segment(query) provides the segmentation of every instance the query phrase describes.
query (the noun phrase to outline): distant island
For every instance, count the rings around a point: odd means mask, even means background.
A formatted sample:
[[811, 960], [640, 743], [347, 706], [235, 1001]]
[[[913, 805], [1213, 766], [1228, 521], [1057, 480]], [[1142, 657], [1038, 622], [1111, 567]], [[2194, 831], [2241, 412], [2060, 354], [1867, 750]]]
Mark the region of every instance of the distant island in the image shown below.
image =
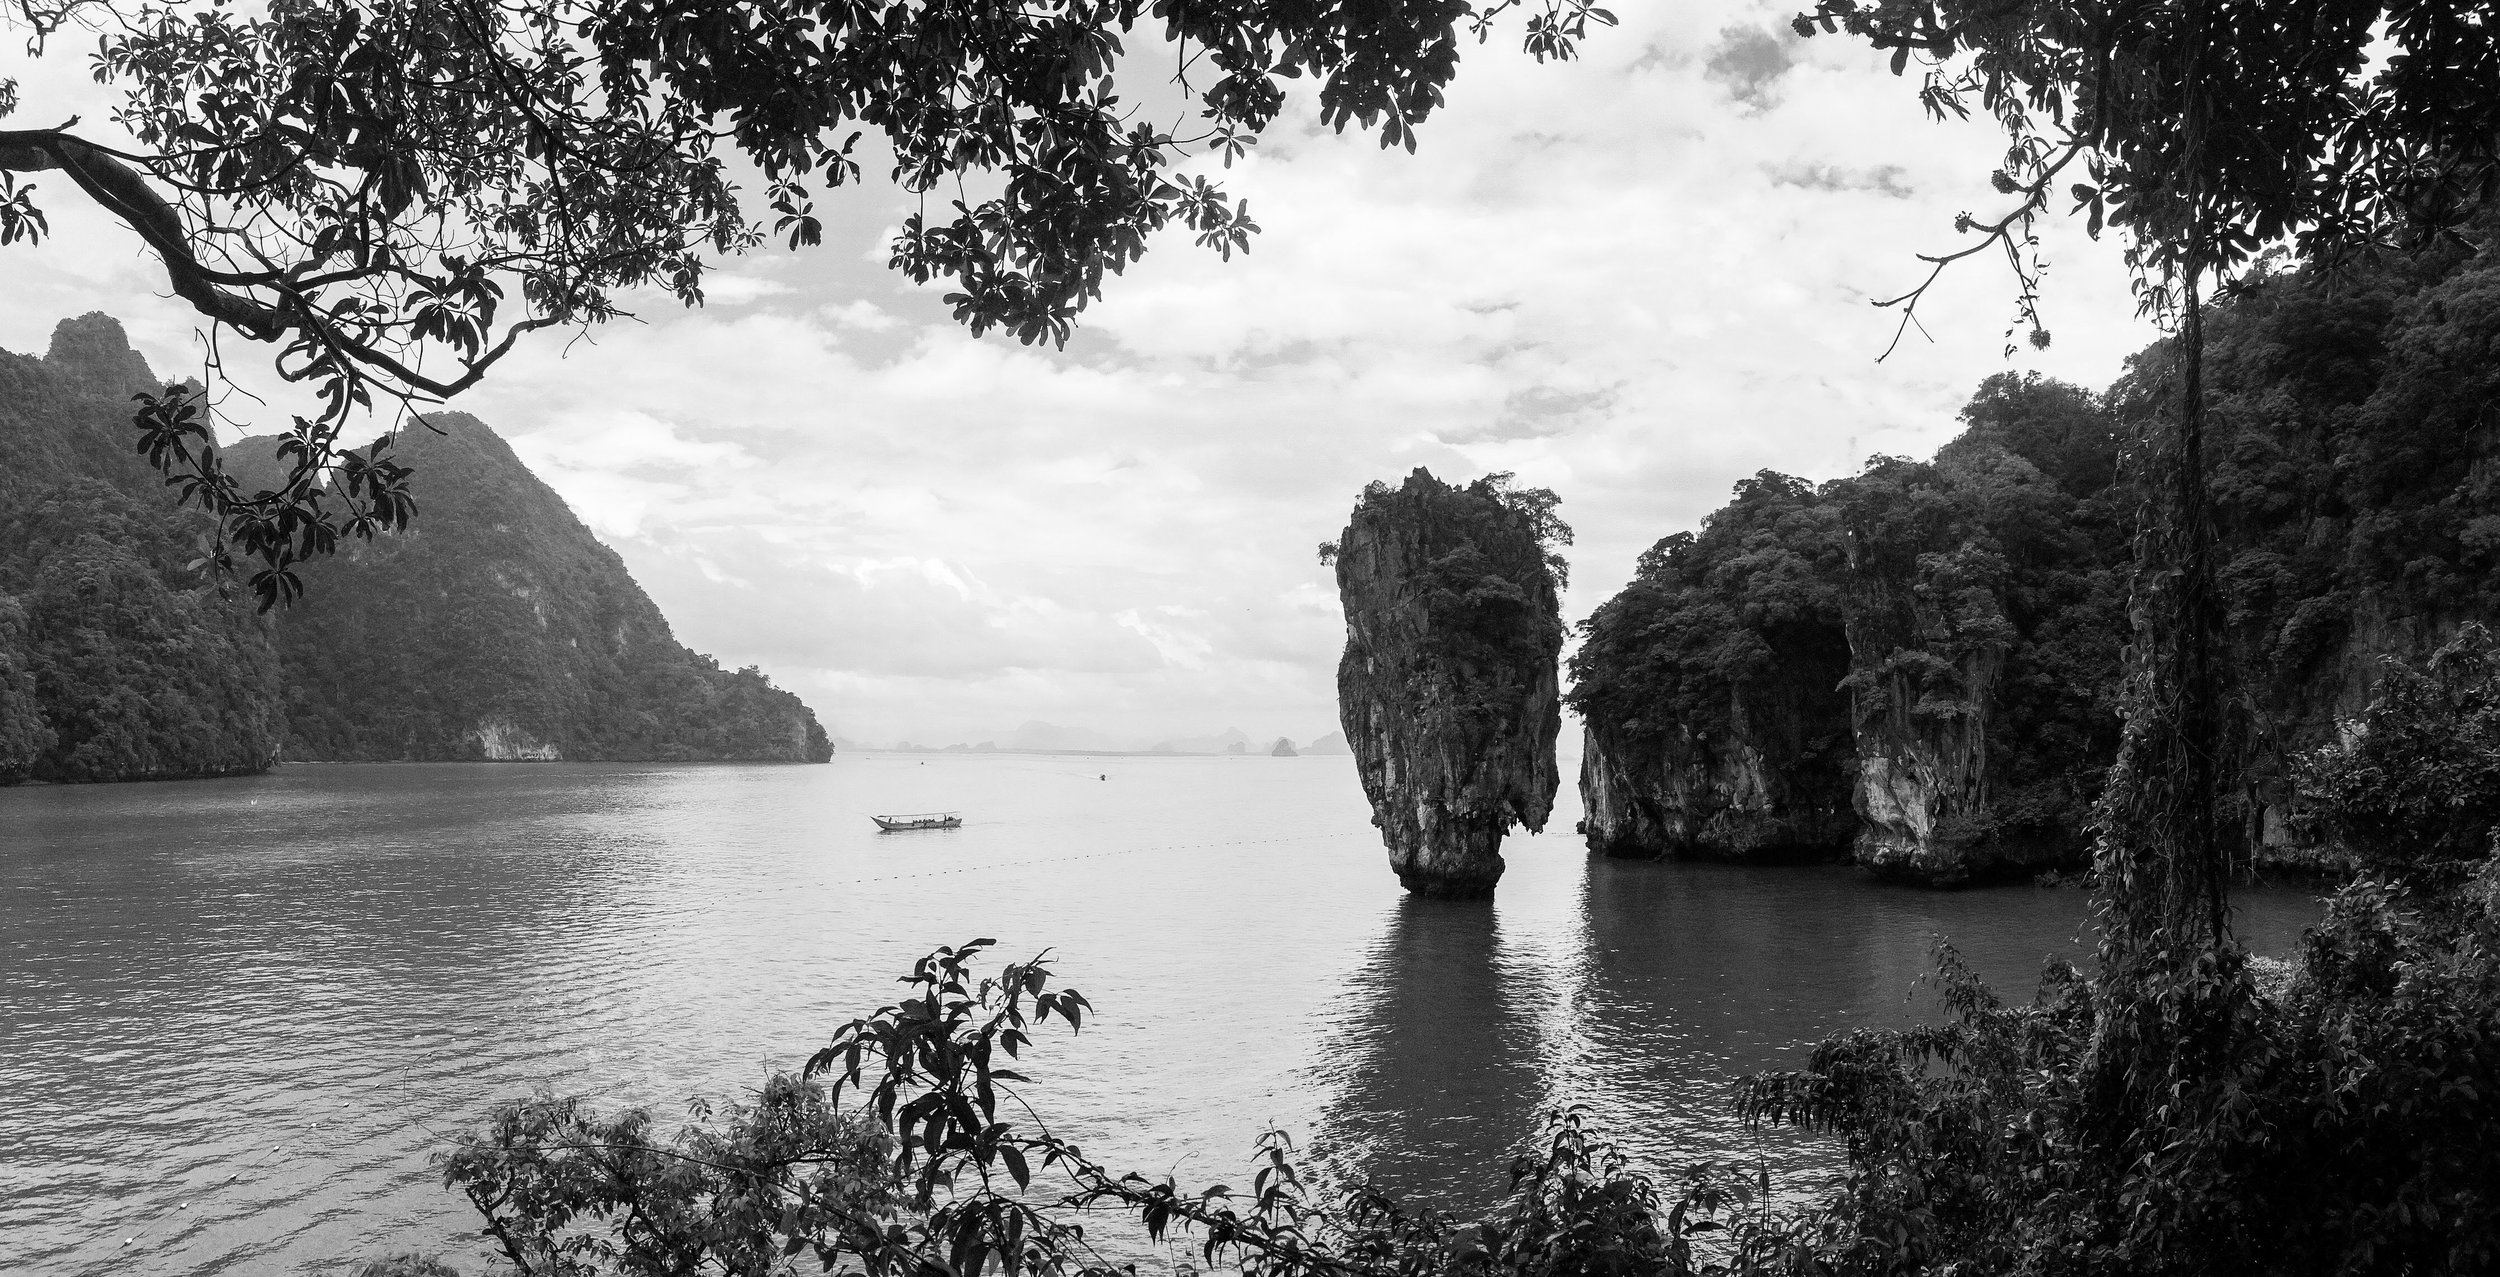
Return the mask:
[[[164, 387], [110, 316], [91, 314], [61, 323], [44, 358], [0, 352], [0, 783], [201, 777], [258, 772], [281, 760], [384, 761], [541, 760], [827, 762], [833, 745], [811, 710], [754, 668], [732, 671], [684, 647], [618, 558], [478, 419], [452, 412], [403, 429], [395, 453], [414, 470], [420, 516], [411, 532], [347, 545], [337, 557], [300, 568], [309, 593], [287, 611], [260, 616], [189, 568], [206, 517], [174, 509], [170, 492], [130, 447], [130, 395]], [[272, 439], [246, 439], [228, 451], [245, 484], [273, 482]]]

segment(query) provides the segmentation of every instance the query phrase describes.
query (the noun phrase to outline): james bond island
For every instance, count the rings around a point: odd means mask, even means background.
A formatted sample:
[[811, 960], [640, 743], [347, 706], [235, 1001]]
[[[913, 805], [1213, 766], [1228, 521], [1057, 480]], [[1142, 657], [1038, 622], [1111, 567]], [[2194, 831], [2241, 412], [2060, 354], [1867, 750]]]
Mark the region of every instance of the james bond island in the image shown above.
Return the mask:
[[1431, 896], [1489, 897], [1504, 870], [1500, 841], [1514, 827], [1542, 830], [1558, 785], [1554, 748], [1560, 726], [1557, 660], [1563, 637], [1551, 543], [1570, 534], [1552, 515], [1552, 493], [1510, 491], [1502, 475], [1454, 488], [1419, 467], [1395, 490], [1377, 482], [1367, 487], [1341, 540], [1323, 548], [1323, 561], [1333, 561], [1348, 629], [1338, 674], [1340, 716], [1393, 869], [1408, 891]]

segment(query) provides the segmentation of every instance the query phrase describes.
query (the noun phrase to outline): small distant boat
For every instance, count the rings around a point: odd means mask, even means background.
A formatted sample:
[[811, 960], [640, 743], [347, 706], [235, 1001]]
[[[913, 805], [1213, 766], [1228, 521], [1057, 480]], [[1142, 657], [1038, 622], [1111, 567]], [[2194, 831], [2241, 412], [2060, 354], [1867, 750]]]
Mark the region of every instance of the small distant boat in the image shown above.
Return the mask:
[[931, 829], [949, 829], [961, 827], [962, 822], [960, 815], [954, 812], [888, 815], [872, 815], [871, 819], [886, 833]]

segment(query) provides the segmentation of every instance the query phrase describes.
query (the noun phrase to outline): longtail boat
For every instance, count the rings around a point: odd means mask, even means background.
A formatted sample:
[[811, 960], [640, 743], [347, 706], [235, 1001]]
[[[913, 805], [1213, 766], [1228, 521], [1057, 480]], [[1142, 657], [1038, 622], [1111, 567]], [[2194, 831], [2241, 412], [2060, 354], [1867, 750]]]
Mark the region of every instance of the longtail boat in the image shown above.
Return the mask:
[[928, 829], [949, 829], [961, 827], [962, 822], [960, 815], [954, 812], [888, 815], [872, 815], [871, 819], [886, 833]]

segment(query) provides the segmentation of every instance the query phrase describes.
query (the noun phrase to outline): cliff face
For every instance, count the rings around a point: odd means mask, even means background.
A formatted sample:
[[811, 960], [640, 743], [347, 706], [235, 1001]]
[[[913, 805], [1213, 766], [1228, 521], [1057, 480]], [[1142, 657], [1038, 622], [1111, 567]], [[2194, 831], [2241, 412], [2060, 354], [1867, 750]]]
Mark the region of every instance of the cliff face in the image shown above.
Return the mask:
[[[1989, 808], [1991, 709], [2013, 633], [1998, 604], [1989, 555], [1966, 553], [1926, 558], [1905, 581], [1876, 562], [1856, 562], [1848, 595], [1848, 632], [1855, 665], [1850, 679], [1856, 768], [1853, 802], [1860, 824], [1854, 848], [1856, 862], [1877, 872], [1941, 883], [1968, 877], [1976, 858], [1974, 845]], [[1947, 573], [1965, 578], [1941, 589], [1925, 578]], [[1971, 558], [1984, 561], [1978, 574], [1954, 572]]]
[[[831, 743], [808, 707], [752, 669], [732, 673], [677, 643], [667, 622], [623, 565], [482, 421], [448, 412], [403, 430], [392, 454], [414, 469], [420, 514], [410, 533], [345, 543], [339, 556], [301, 568], [308, 590], [277, 626], [278, 649], [288, 672], [288, 757], [336, 760], [441, 760], [826, 761]], [[238, 457], [267, 455], [265, 442], [247, 439], [233, 450]]]
[[1782, 636], [1780, 646], [1765, 645], [1771, 667], [1788, 671], [1788, 678], [1748, 678], [1723, 687], [1724, 713], [1683, 720], [1584, 718], [1585, 748], [1580, 779], [1585, 815], [1581, 831], [1594, 851], [1617, 858], [1693, 858], [1770, 862], [1827, 858], [1845, 849], [1856, 828], [1844, 793], [1848, 735], [1840, 682], [1846, 671], [1846, 647], [1835, 627]]
[[1856, 827], [1849, 804], [1850, 728], [1844, 681], [1851, 667], [1839, 592], [1830, 579], [1838, 560], [1837, 510], [1806, 484], [1767, 472], [1737, 486], [1737, 498], [1700, 532], [1667, 538], [1643, 556], [1635, 581], [1592, 616], [1573, 662], [1573, 703], [1584, 718], [1587, 746], [1580, 779], [1590, 849], [1618, 858], [1817, 859], [1844, 854]]
[[[808, 709], [753, 670], [730, 672], [683, 648], [616, 558], [482, 424], [454, 415], [445, 438], [411, 430], [400, 452], [417, 469], [418, 527], [302, 569], [313, 593], [289, 612], [256, 617], [247, 598], [228, 600], [187, 567], [206, 517], [173, 508], [167, 489], [130, 449], [131, 393], [162, 387], [114, 320], [99, 314], [62, 322], [43, 360], [0, 352], [0, 780], [102, 781], [220, 775], [263, 770], [277, 759], [817, 759], [829, 758], [830, 744]], [[266, 439], [233, 446], [228, 459], [247, 483], [275, 474]]]
[[1541, 831], [1559, 782], [1553, 749], [1561, 722], [1556, 662], [1562, 639], [1554, 581], [1534, 520], [1487, 480], [1454, 489], [1419, 468], [1394, 490], [1377, 483], [1367, 489], [1333, 554], [1349, 633], [1338, 676], [1340, 718], [1394, 869], [1406, 889], [1425, 895], [1489, 896], [1503, 871], [1500, 840], [1515, 824]]

